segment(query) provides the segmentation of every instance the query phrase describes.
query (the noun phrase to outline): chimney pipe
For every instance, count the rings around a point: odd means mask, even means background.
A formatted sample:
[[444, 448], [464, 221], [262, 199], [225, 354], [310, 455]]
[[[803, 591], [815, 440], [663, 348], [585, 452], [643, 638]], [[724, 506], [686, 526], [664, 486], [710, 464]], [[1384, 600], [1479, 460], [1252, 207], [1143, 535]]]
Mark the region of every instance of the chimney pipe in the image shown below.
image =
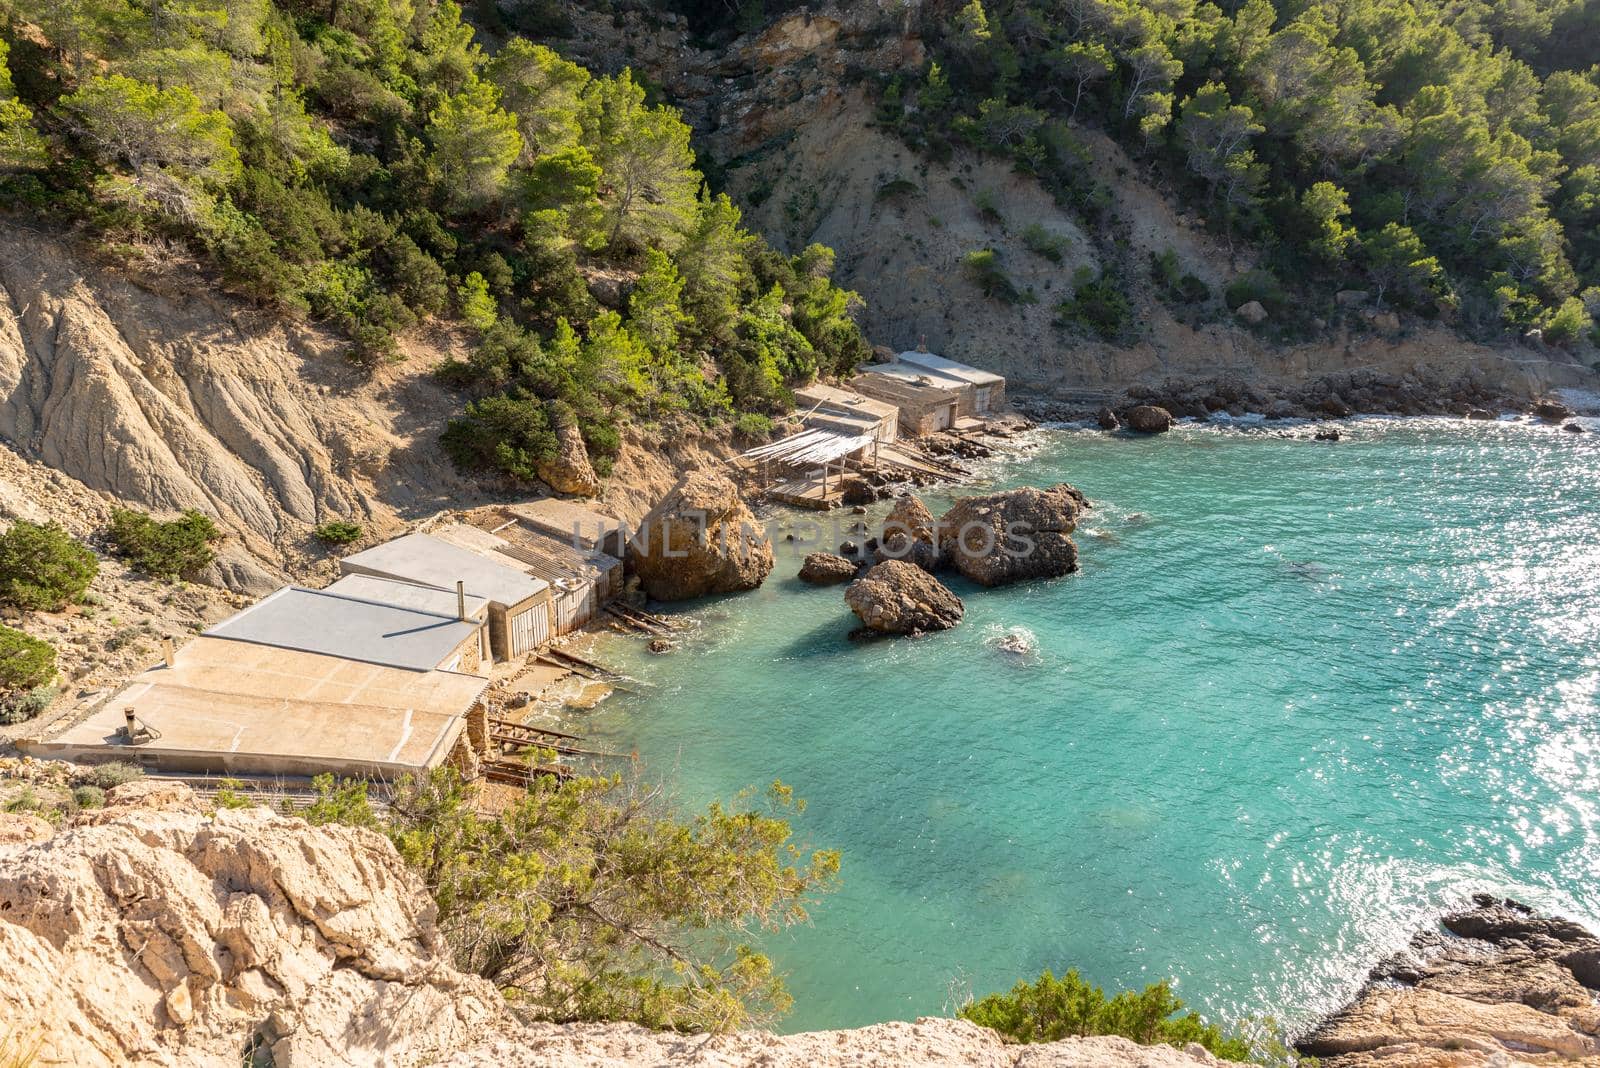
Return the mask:
[[458, 618], [462, 621], [467, 621], [466, 598], [464, 590], [464, 581], [458, 579], [456, 586], [458, 609]]
[[124, 708], [125, 724], [125, 731], [127, 739], [130, 743], [134, 741], [137, 733], [138, 725], [134, 707], [128, 706]]
[[175, 646], [172, 637], [163, 637], [161, 645], [165, 665], [169, 669], [175, 668]]

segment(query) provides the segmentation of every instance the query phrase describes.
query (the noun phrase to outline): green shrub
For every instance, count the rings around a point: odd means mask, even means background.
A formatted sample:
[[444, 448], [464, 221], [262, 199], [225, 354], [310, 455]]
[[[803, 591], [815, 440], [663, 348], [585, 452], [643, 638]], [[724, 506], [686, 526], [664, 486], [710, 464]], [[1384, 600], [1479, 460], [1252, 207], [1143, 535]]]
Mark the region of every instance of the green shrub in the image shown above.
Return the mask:
[[142, 778], [145, 772], [138, 765], [125, 762], [110, 762], [93, 766], [89, 772], [90, 783], [94, 786], [108, 791], [127, 782]]
[[877, 200], [884, 201], [914, 195], [921, 192], [920, 187], [910, 180], [902, 178], [896, 178], [879, 186], [875, 195]]
[[55, 685], [40, 685], [0, 699], [0, 724], [10, 725], [20, 723], [33, 718], [46, 709], [60, 692]]
[[342, 546], [351, 544], [359, 540], [364, 534], [364, 528], [359, 524], [346, 521], [331, 521], [319, 525], [313, 532], [318, 539], [329, 545]]
[[733, 429], [737, 435], [751, 442], [764, 442], [770, 438], [774, 427], [773, 419], [759, 413], [744, 413], [736, 419]]
[[1239, 276], [1229, 283], [1225, 290], [1225, 300], [1229, 310], [1236, 310], [1243, 305], [1252, 301], [1258, 301], [1273, 317], [1282, 317], [1290, 307], [1291, 298], [1284, 290], [1275, 276], [1270, 271], [1256, 269]]
[[0, 688], [13, 694], [47, 686], [54, 681], [57, 669], [55, 648], [47, 642], [32, 637], [11, 627], [0, 626]]
[[58, 524], [39, 525], [18, 519], [0, 538], [0, 600], [28, 610], [57, 611], [80, 599], [97, 573], [98, 561], [93, 552], [75, 540]]
[[1589, 331], [1593, 324], [1582, 300], [1574, 296], [1564, 302], [1550, 317], [1543, 328], [1543, 336], [1546, 341], [1555, 344], [1566, 344], [1576, 340]]
[[1074, 293], [1072, 298], [1058, 305], [1058, 321], [1087, 329], [1105, 341], [1122, 340], [1129, 331], [1132, 320], [1132, 308], [1123, 289], [1116, 280], [1102, 273], [1098, 275], [1090, 267], [1080, 267], [1074, 275]]
[[80, 809], [96, 809], [104, 807], [105, 801], [105, 791], [97, 785], [85, 784], [77, 787], [71, 792], [74, 805]]
[[1018, 982], [1009, 993], [991, 995], [961, 1007], [960, 1017], [996, 1031], [1009, 1040], [1021, 1043], [1051, 1042], [1070, 1037], [1118, 1035], [1146, 1045], [1169, 1044], [1180, 1048], [1196, 1042], [1221, 1059], [1246, 1062], [1252, 1057], [1248, 1042], [1226, 1035], [1191, 1012], [1180, 1016], [1184, 1006], [1165, 981], [1150, 985], [1142, 992], [1123, 991], [1108, 999], [1101, 989], [1085, 981], [1074, 968], [1058, 979], [1047, 969], [1036, 983]]
[[968, 278], [989, 298], [1012, 304], [1023, 302], [1023, 295], [1015, 286], [999, 263], [997, 253], [991, 249], [970, 251], [964, 259], [963, 266]]
[[450, 421], [442, 437], [443, 448], [456, 466], [464, 470], [494, 470], [524, 481], [536, 481], [538, 464], [557, 455], [557, 438], [550, 426], [544, 403], [528, 391], [518, 388], [508, 392], [469, 403], [463, 416]]
[[147, 514], [131, 509], [118, 508], [113, 511], [109, 535], [118, 552], [138, 570], [149, 576], [171, 581], [191, 576], [207, 567], [215, 559], [211, 544], [221, 538], [221, 532], [210, 518], [196, 510], [187, 510], [174, 520], [158, 521]]
[[1057, 234], [1038, 223], [1032, 223], [1025, 228], [1021, 236], [1025, 247], [1031, 252], [1057, 264], [1061, 263], [1070, 244], [1069, 239], [1063, 235]]

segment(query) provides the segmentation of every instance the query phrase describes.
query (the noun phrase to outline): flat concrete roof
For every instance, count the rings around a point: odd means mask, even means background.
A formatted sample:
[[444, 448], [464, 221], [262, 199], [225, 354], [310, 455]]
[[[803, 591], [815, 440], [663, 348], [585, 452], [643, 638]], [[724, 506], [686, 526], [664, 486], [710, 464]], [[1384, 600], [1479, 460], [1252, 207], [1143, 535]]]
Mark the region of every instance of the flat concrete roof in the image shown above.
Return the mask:
[[[141, 674], [88, 719], [28, 748], [34, 755], [72, 759], [150, 759], [175, 769], [301, 774], [331, 771], [343, 774], [395, 775], [440, 763], [463, 730], [463, 716], [482, 695], [488, 680], [452, 671], [414, 672], [303, 652], [201, 636], [176, 652], [174, 667], [158, 666]], [[116, 735], [130, 706], [142, 723], [160, 732], [160, 737], [138, 746], [129, 746]]]
[[[458, 611], [458, 601], [455, 589], [445, 589], [363, 574], [347, 575], [325, 588], [325, 592], [352, 598], [386, 604], [436, 615], [455, 617]], [[489, 603], [487, 599], [469, 594], [465, 597], [467, 617], [473, 619], [479, 618]]]
[[569, 545], [573, 544], [575, 533], [579, 544], [591, 546], [598, 545], [622, 529], [623, 525], [620, 521], [576, 502], [557, 498], [548, 498], [503, 506], [501, 511], [561, 539]]
[[814, 383], [795, 390], [794, 395], [801, 405], [808, 408], [820, 406], [822, 411], [830, 410], [875, 421], [896, 417], [899, 411], [894, 405], [862, 395], [850, 390], [820, 383]]
[[957, 399], [956, 383], [939, 378], [929, 371], [897, 364], [874, 364], [851, 380], [862, 388], [870, 388], [879, 399], [892, 398], [897, 401], [921, 404], [955, 403]]
[[575, 548], [570, 542], [516, 524], [498, 534], [465, 524], [454, 524], [438, 534], [472, 551], [495, 555], [551, 584], [569, 586], [573, 583], [594, 582], [623, 563], [619, 559], [597, 549]]
[[1005, 380], [1003, 376], [931, 353], [918, 351], [909, 351], [898, 354], [898, 360], [933, 372], [938, 375], [977, 386], [1004, 384]]
[[481, 623], [458, 620], [453, 612], [444, 615], [346, 596], [326, 590], [286, 587], [205, 631], [205, 636], [318, 654], [414, 671], [433, 671], [481, 627]]
[[457, 581], [464, 581], [467, 593], [507, 607], [514, 606], [541, 593], [547, 587], [543, 582], [515, 568], [498, 563], [481, 555], [427, 534], [413, 533], [345, 558], [341, 564], [347, 572], [365, 572], [453, 591]]

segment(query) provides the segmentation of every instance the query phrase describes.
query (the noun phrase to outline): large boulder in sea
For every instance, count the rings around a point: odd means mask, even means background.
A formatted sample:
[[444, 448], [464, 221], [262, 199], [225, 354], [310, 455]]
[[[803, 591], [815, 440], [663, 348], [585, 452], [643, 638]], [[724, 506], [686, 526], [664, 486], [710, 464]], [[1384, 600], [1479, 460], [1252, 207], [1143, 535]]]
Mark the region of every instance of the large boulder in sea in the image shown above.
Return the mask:
[[845, 594], [846, 603], [868, 629], [885, 634], [912, 635], [953, 628], [963, 619], [964, 606], [957, 596], [926, 571], [906, 561], [890, 560], [876, 565], [849, 586]]
[[651, 598], [666, 602], [758, 588], [774, 567], [774, 553], [769, 539], [745, 504], [732, 480], [712, 469], [691, 472], [645, 517], [628, 548], [628, 563]]
[[1152, 405], [1138, 405], [1129, 411], [1127, 417], [1127, 425], [1133, 431], [1146, 434], [1154, 434], [1168, 431], [1174, 425], [1174, 418], [1166, 408]]
[[1374, 1068], [1391, 1065], [1409, 1068], [1431, 1068], [1558, 1063], [1600, 1064], [1599, 1018], [1595, 1006], [1600, 980], [1600, 939], [1575, 922], [1542, 916], [1515, 902], [1476, 894], [1471, 907], [1442, 918], [1443, 934], [1431, 928], [1418, 934], [1406, 950], [1377, 964], [1355, 1000], [1296, 1043], [1299, 1053], [1319, 1058], [1323, 1068]]
[[969, 579], [989, 588], [1032, 579], [1058, 577], [1078, 570], [1078, 552], [1071, 535], [1082, 512], [1091, 507], [1084, 493], [1064, 483], [1045, 489], [1029, 487], [966, 498], [956, 503], [938, 522], [940, 557]]
[[558, 493], [591, 498], [600, 492], [599, 481], [591, 463], [581, 432], [575, 421], [569, 419], [556, 421], [557, 452], [553, 458], [538, 462], [537, 469], [538, 477]]
[[939, 564], [939, 554], [935, 536], [935, 520], [931, 512], [919, 498], [908, 493], [898, 497], [884, 520], [874, 555], [875, 560], [880, 563], [890, 560], [903, 560], [931, 572]]
[[817, 585], [834, 585], [850, 581], [854, 578], [857, 570], [856, 564], [845, 557], [837, 554], [824, 552], [817, 552], [806, 555], [797, 577], [806, 582]]
[[[457, 971], [436, 921], [439, 908], [380, 831], [337, 825], [315, 827], [267, 808], [212, 809], [181, 783], [138, 781], [109, 790], [104, 808], [81, 813], [42, 841], [0, 832], [0, 1007], [5, 1013], [0, 1050], [25, 1051], [14, 1063], [84, 1066], [273, 1064], [303, 1066], [429, 1064], [478, 1035], [504, 1011], [501, 996], [489, 982]], [[18, 817], [0, 813], [0, 828]]]

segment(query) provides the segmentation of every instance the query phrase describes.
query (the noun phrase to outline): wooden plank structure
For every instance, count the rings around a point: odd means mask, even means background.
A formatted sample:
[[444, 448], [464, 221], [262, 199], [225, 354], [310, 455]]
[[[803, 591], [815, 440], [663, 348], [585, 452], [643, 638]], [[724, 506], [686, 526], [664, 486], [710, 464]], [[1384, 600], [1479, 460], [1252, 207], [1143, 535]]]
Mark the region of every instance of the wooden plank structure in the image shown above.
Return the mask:
[[[777, 441], [747, 451], [735, 459], [744, 466], [760, 466], [763, 484], [769, 496], [789, 504], [823, 510], [835, 507], [842, 498], [844, 477], [854, 461], [858, 468], [870, 462], [875, 464], [883, 445], [875, 433], [847, 434], [821, 428], [811, 428]], [[773, 464], [793, 476], [775, 484], [771, 482]]]

